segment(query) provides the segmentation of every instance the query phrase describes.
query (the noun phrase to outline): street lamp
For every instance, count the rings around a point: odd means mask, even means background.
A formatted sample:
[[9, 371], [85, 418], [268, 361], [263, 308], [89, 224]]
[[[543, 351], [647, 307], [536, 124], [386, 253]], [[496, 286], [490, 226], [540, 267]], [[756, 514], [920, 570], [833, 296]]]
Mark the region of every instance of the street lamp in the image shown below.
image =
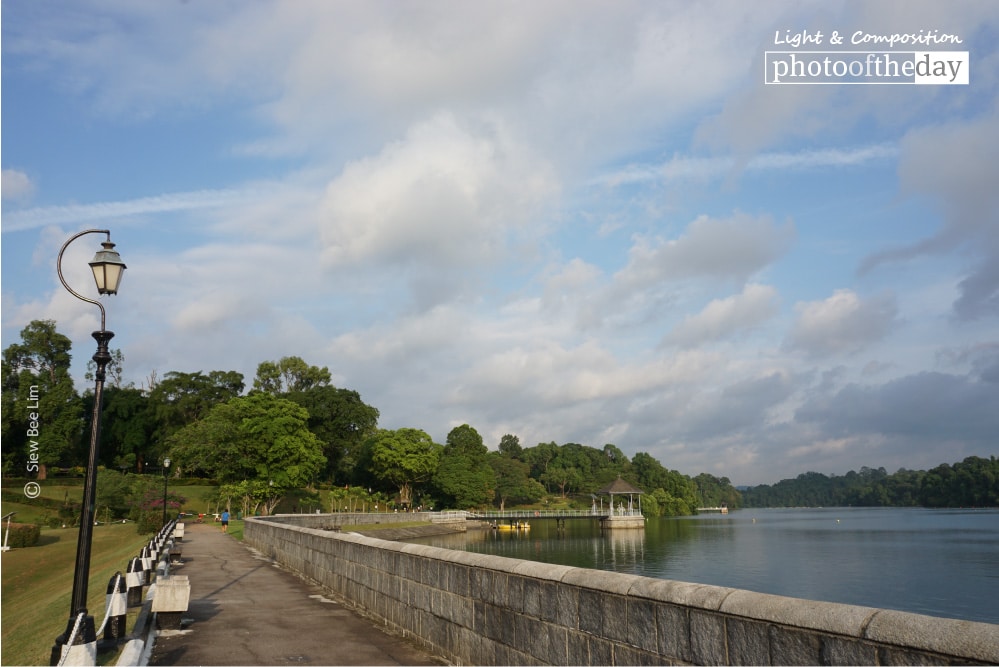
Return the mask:
[[167, 522], [167, 491], [168, 473], [171, 463], [171, 459], [167, 457], [163, 459], [164, 481], [163, 510], [163, 516], [162, 525], [165, 526]]
[[107, 239], [89, 264], [93, 272], [99, 295], [117, 293], [125, 266], [110, 239], [110, 231], [92, 229], [77, 233], [64, 243], [57, 257], [57, 274], [64, 288], [80, 300], [96, 305], [101, 311], [101, 330], [91, 333], [98, 345], [97, 351], [92, 358], [97, 367], [87, 469], [84, 485], [70, 616], [65, 632], [56, 639], [51, 654], [51, 664], [56, 665], [65, 658], [67, 664], [96, 665], [96, 634], [94, 620], [87, 612], [87, 594], [96, 498], [97, 462], [101, 428], [103, 389], [107, 365], [112, 359], [107, 346], [115, 333], [105, 330], [105, 309], [99, 301], [83, 296], [72, 289], [63, 276], [61, 264], [65, 250], [76, 238], [93, 233], [105, 234]]

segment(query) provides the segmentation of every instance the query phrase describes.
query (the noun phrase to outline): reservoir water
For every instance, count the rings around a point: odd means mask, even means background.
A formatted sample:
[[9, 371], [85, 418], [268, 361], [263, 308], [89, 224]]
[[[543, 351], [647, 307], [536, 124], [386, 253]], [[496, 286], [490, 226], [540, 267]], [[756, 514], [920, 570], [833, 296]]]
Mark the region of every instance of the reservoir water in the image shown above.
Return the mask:
[[649, 519], [645, 530], [601, 531], [595, 520], [569, 520], [560, 532], [554, 520], [533, 520], [529, 532], [484, 530], [413, 541], [448, 548], [667, 579], [731, 587], [786, 596], [898, 610], [943, 617], [999, 623], [999, 510], [933, 510], [909, 508], [833, 508], [825, 509], [751, 509], [692, 517]]

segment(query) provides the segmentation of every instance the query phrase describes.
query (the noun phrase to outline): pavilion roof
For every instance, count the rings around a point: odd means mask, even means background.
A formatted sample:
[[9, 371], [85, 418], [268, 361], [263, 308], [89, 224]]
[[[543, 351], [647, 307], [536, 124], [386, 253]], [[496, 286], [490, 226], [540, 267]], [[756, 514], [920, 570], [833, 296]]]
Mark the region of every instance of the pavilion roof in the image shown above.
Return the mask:
[[598, 494], [644, 494], [644, 491], [630, 484], [619, 477], [609, 484], [597, 491]]

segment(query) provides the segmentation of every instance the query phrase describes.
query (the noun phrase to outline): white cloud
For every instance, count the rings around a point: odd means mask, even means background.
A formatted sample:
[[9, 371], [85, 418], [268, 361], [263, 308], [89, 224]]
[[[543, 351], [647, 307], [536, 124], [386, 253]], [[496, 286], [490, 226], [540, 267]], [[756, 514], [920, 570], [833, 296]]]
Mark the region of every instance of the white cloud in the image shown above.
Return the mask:
[[725, 219], [700, 216], [687, 227], [685, 234], [674, 240], [637, 238], [629, 253], [628, 265], [615, 275], [616, 289], [626, 291], [645, 288], [660, 282], [704, 278], [742, 282], [767, 266], [787, 251], [796, 235], [791, 221], [782, 226], [776, 225], [770, 216], [753, 216], [739, 212]]
[[929, 255], [942, 255], [961, 250], [976, 259], [959, 285], [959, 295], [953, 305], [954, 314], [963, 321], [999, 315], [999, 234], [995, 231], [999, 216], [999, 193], [994, 177], [995, 156], [999, 154], [999, 113], [993, 113], [970, 121], [925, 127], [910, 132], [903, 141], [899, 165], [899, 176], [902, 192], [911, 197], [928, 200], [941, 207], [945, 215], [940, 230], [934, 235], [900, 247], [879, 251], [865, 258], [860, 267], [861, 274], [870, 272], [885, 264], [910, 260]]
[[852, 290], [840, 289], [824, 301], [803, 302], [795, 305], [797, 317], [785, 343], [789, 348], [801, 350], [810, 354], [821, 355], [856, 351], [885, 337], [898, 323], [898, 310], [893, 296], [885, 295], [863, 300]]
[[10, 201], [23, 202], [29, 200], [33, 195], [35, 191], [35, 186], [28, 175], [22, 171], [14, 169], [2, 169], [2, 184], [0, 184], [1, 196], [4, 201]]
[[[741, 164], [744, 171], [799, 170], [832, 167], [852, 167], [873, 162], [882, 162], [898, 157], [898, 148], [884, 144], [848, 149], [828, 148], [789, 153], [784, 152], [760, 154]], [[652, 164], [634, 164], [599, 176], [594, 182], [615, 186], [655, 181], [664, 181], [717, 178], [724, 176], [740, 166], [740, 162], [733, 157], [699, 157], [675, 156], [667, 162]]]
[[777, 313], [777, 291], [772, 286], [757, 284], [746, 284], [741, 293], [722, 299], [714, 299], [699, 313], [688, 316], [664, 338], [664, 343], [684, 347], [689, 347], [738, 334], [741, 330], [758, 325]]
[[[77, 367], [90, 355], [97, 312], [54, 287], [51, 265], [62, 231], [31, 248], [47, 226], [111, 219], [130, 269], [108, 319], [136, 380], [154, 370], [237, 369], [251, 379], [257, 363], [293, 353], [322, 366], [380, 410], [383, 427], [420, 426], [441, 439], [455, 423], [472, 423], [493, 446], [506, 431], [534, 441], [616, 442], [629, 454], [647, 450], [684, 473], [713, 472], [740, 482], [766, 482], [816, 467], [839, 473], [860, 465], [935, 465], [951, 455], [925, 437], [918, 455], [899, 444], [909, 432], [890, 411], [920, 409], [923, 392], [954, 391], [965, 403], [946, 406], [978, 427], [949, 429], [969, 447], [990, 447], [972, 434], [996, 425], [983, 417], [999, 366], [992, 357], [952, 361], [933, 354], [944, 344], [964, 351], [991, 341], [996, 277], [995, 106], [999, 59], [988, 38], [997, 24], [991, 3], [776, 3], [647, 1], [514, 3], [282, 2], [148, 4], [83, 0], [69, 7], [41, 0], [4, 6], [4, 65], [36, 99], [55, 97], [95, 131], [141, 144], [206, 138], [170, 168], [191, 191], [167, 193], [142, 168], [121, 178], [124, 150], [111, 140], [104, 151], [65, 152], [103, 176], [86, 189], [64, 184], [78, 172], [40, 152], [4, 156], [45, 184], [46, 206], [4, 213], [4, 333], [36, 317], [54, 317], [77, 343]], [[762, 87], [759, 59], [776, 29], [854, 25], [873, 30], [940, 28], [973, 38], [973, 84], [966, 87]], [[851, 277], [852, 259], [869, 252], [871, 270], [907, 259], [906, 275], [873, 270]], [[71, 280], [86, 284], [90, 249], [74, 254]], [[919, 375], [932, 363], [961, 365], [947, 378]], [[802, 301], [786, 321], [777, 295]], [[7, 124], [4, 131], [29, 134], [49, 129]], [[228, 169], [201, 169], [221, 156]], [[885, 174], [898, 161], [898, 184]], [[957, 321], [941, 317], [953, 302]], [[12, 190], [5, 171], [4, 207]]]
[[3, 232], [19, 231], [53, 225], [79, 224], [80, 222], [167, 212], [193, 210], [231, 206], [260, 196], [260, 190], [204, 190], [152, 196], [114, 202], [39, 207], [12, 212], [4, 215]]
[[320, 233], [324, 248], [323, 259], [331, 267], [357, 267], [372, 263], [440, 269], [473, 267], [492, 263], [504, 255], [509, 235], [533, 222], [537, 212], [559, 188], [554, 176], [542, 161], [495, 126], [480, 127], [477, 131], [463, 125], [452, 114], [441, 114], [412, 128], [403, 140], [388, 146], [377, 156], [352, 163], [329, 186], [321, 208]]

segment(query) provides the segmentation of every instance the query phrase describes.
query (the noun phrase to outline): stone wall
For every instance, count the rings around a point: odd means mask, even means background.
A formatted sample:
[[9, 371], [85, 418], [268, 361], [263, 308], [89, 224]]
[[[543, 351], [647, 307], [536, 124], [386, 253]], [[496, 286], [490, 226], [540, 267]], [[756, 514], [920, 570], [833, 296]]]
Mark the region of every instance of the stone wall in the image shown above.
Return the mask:
[[284, 516], [247, 519], [243, 535], [248, 544], [325, 588], [455, 664], [499, 665], [770, 664], [932, 664], [999, 663], [999, 625], [936, 618], [907, 613], [760, 594], [742, 590], [665, 580], [401, 543], [307, 527], [299, 524], [328, 521], [337, 515], [317, 515], [305, 521]]

